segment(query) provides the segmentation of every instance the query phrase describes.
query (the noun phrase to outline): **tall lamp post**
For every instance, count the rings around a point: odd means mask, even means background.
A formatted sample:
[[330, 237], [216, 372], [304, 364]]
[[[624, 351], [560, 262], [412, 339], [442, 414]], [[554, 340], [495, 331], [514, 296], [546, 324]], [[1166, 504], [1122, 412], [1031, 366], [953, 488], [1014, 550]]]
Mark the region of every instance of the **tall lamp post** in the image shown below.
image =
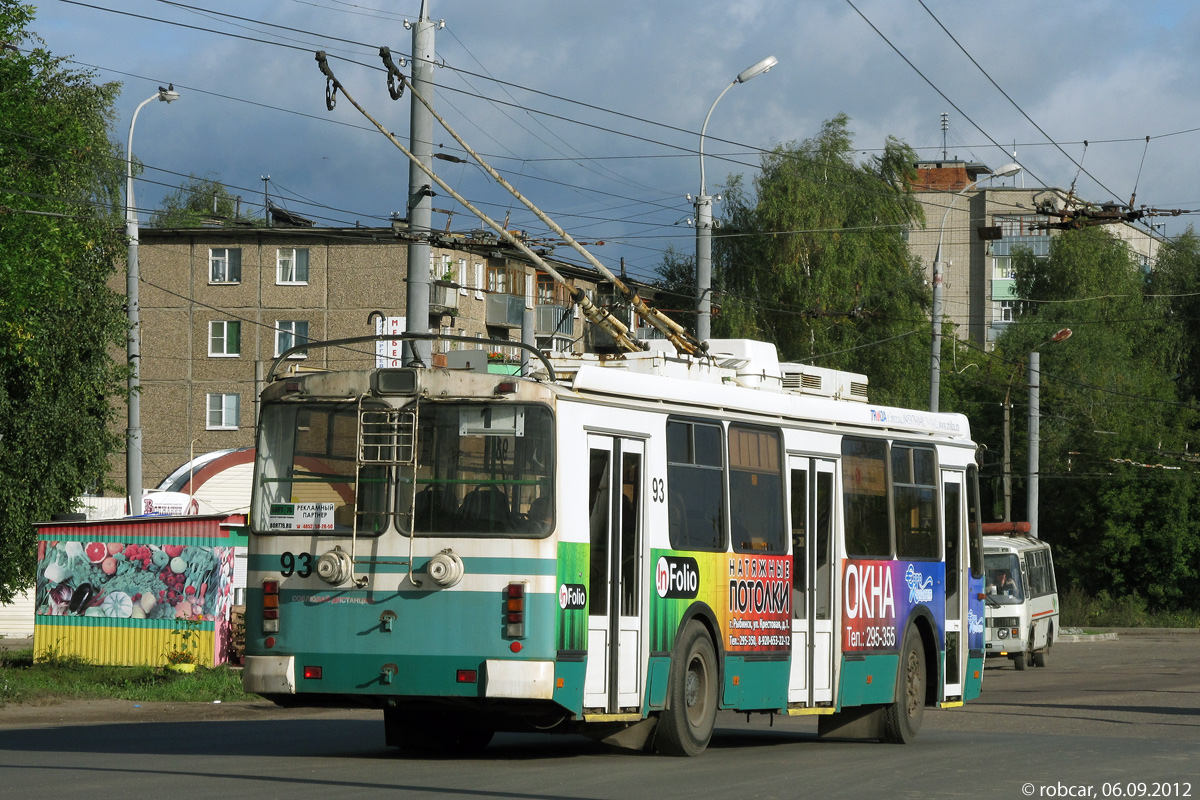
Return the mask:
[[768, 71], [778, 63], [776, 57], [768, 56], [740, 73], [716, 98], [705, 117], [700, 136], [700, 191], [694, 202], [696, 213], [696, 305], [697, 315], [696, 336], [702, 343], [710, 338], [711, 328], [711, 253], [712, 197], [706, 194], [704, 159], [704, 137], [709, 120], [717, 104], [734, 85], [745, 82]]
[[932, 343], [930, 389], [930, 411], [939, 412], [940, 383], [941, 333], [943, 310], [943, 275], [942, 248], [945, 226], [948, 216], [958, 198], [980, 183], [994, 178], [1011, 176], [1021, 171], [1022, 167], [1014, 162], [1005, 165], [991, 174], [976, 181], [968, 182], [961, 190], [954, 194], [947, 206], [940, 225], [938, 242], [933, 265]]
[[171, 103], [180, 97], [171, 84], [140, 103], [135, 110], [130, 123], [127, 151], [126, 199], [126, 235], [128, 239], [127, 274], [127, 309], [129, 332], [127, 348], [128, 375], [128, 408], [126, 482], [126, 495], [129, 515], [141, 513], [142, 487], [142, 433], [140, 421], [140, 330], [138, 250], [139, 233], [133, 186], [133, 134], [138, 114], [145, 105], [155, 100]]

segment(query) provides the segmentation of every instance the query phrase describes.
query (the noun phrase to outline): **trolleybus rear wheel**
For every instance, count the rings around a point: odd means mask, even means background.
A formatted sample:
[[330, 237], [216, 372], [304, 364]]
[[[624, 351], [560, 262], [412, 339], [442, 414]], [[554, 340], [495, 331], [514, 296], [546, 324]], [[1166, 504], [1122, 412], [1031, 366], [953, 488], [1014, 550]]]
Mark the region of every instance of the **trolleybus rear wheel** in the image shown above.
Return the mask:
[[662, 713], [656, 730], [655, 747], [661, 754], [682, 756], [696, 756], [703, 752], [710, 740], [715, 724], [718, 701], [718, 670], [715, 649], [706, 629], [699, 622], [693, 621], [686, 625], [674, 650], [669, 673], [666, 708]]
[[926, 684], [925, 655], [921, 636], [915, 625], [910, 624], [905, 634], [903, 650], [901, 654], [898, 695], [894, 702], [884, 708], [884, 742], [903, 744], [911, 742], [920, 730], [926, 701]]

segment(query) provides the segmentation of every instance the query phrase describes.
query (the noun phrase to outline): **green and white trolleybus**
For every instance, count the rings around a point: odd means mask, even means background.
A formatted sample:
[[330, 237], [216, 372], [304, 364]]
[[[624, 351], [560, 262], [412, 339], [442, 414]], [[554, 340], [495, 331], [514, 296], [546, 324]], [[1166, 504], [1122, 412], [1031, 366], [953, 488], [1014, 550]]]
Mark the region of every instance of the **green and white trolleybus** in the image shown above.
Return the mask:
[[250, 527], [244, 687], [286, 705], [367, 705], [383, 709], [388, 744], [403, 747], [479, 748], [497, 731], [576, 732], [624, 746], [694, 756], [708, 745], [719, 710], [819, 717], [820, 734], [908, 742], [918, 733], [926, 707], [956, 707], [980, 692], [984, 655], [984, 619], [975, 449], [964, 416], [882, 407], [867, 402], [865, 376], [779, 362], [772, 344], [714, 339], [703, 358], [653, 350], [616, 356], [542, 356], [529, 378], [437, 367], [298, 372], [273, 378], [262, 395]]

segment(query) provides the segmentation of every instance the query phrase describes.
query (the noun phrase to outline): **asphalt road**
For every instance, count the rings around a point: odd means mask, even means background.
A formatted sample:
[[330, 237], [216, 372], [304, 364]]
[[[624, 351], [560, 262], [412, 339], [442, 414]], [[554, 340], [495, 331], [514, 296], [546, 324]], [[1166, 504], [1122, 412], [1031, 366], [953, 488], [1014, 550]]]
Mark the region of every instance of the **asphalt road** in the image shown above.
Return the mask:
[[125, 703], [74, 704], [36, 709], [10, 706], [0, 710], [0, 797], [72, 796], [150, 798], [159, 796], [241, 798], [486, 798], [548, 800], [563, 798], [630, 798], [963, 797], [1200, 797], [1200, 635], [1166, 636], [1141, 635], [1108, 642], [1057, 644], [1046, 668], [1016, 672], [1007, 661], [986, 670], [984, 696], [964, 709], [928, 712], [918, 741], [908, 746], [817, 740], [813, 721], [723, 715], [710, 749], [698, 759], [676, 759], [614, 750], [579, 737], [499, 735], [483, 754], [474, 758], [410, 757], [384, 747], [381, 714], [362, 711], [286, 711], [262, 704], [156, 706]]

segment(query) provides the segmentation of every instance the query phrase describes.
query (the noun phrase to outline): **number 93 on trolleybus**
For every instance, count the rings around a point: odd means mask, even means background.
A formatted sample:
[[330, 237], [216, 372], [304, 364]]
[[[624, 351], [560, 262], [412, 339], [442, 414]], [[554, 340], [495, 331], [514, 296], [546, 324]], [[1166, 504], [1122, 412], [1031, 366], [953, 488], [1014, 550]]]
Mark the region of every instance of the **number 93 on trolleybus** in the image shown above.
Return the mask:
[[[926, 708], [957, 707], [980, 692], [984, 657], [980, 529], [975, 450], [965, 417], [872, 405], [862, 375], [779, 362], [773, 345], [743, 340], [712, 340], [704, 357], [649, 352], [531, 358], [527, 377], [427, 367], [295, 372], [272, 379], [262, 394], [252, 499], [244, 687], [284, 705], [368, 705], [382, 709], [389, 746], [470, 750], [486, 746], [496, 731], [580, 732], [619, 746], [698, 756], [710, 742], [718, 711], [817, 716], [820, 735], [906, 743], [918, 733]], [[309, 351], [339, 343], [305, 343]]]

